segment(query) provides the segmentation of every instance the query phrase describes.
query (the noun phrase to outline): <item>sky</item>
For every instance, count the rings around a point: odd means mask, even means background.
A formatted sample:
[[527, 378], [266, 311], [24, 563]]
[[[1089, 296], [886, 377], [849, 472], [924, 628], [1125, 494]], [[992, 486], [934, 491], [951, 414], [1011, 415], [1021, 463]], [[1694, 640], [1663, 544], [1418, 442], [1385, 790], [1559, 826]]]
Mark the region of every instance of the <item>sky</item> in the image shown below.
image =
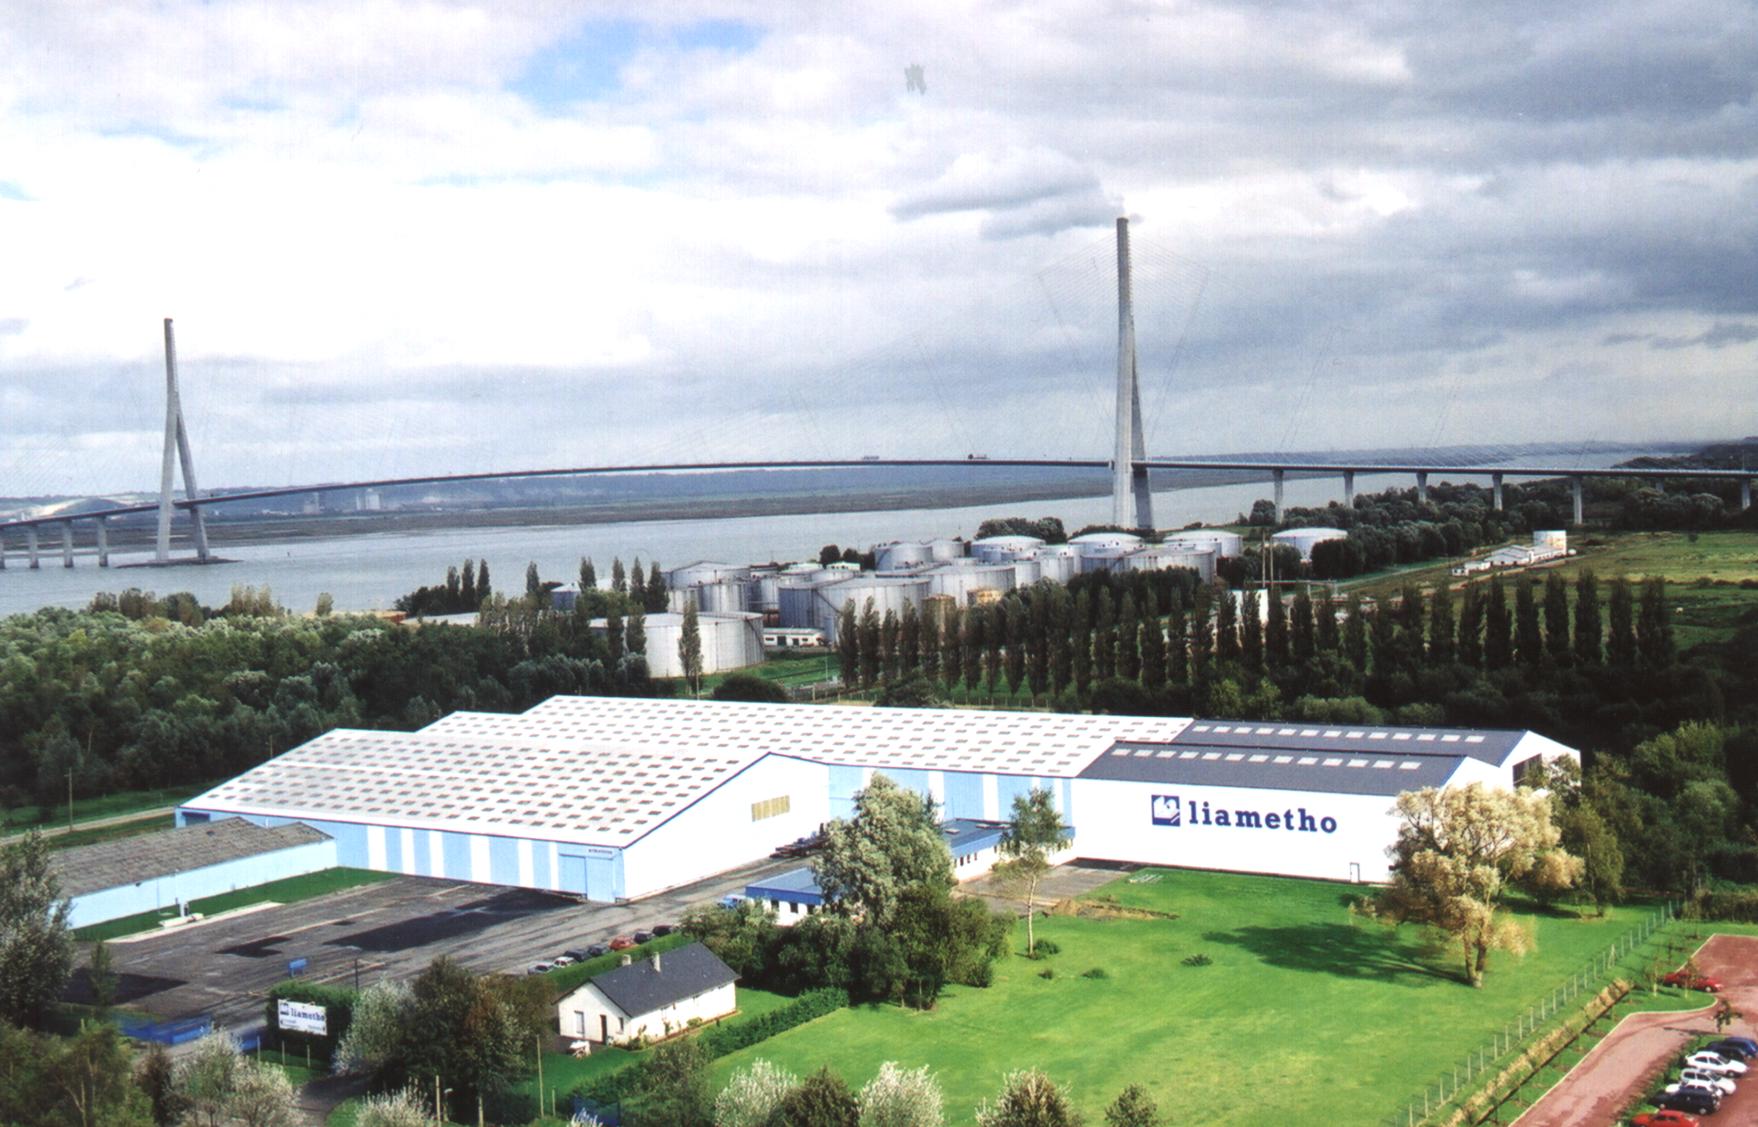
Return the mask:
[[1114, 219], [1131, 219], [1143, 402], [1150, 455], [1736, 437], [1758, 432], [1758, 9], [1748, 2], [1374, 3], [891, 2], [886, 4], [385, 0], [20, 0], [0, 11], [0, 496], [130, 490], [155, 484], [163, 424], [163, 317], [175, 318], [183, 397], [201, 485], [278, 485], [405, 474], [721, 458], [954, 455], [1103, 457], [1108, 451], [1116, 345]]

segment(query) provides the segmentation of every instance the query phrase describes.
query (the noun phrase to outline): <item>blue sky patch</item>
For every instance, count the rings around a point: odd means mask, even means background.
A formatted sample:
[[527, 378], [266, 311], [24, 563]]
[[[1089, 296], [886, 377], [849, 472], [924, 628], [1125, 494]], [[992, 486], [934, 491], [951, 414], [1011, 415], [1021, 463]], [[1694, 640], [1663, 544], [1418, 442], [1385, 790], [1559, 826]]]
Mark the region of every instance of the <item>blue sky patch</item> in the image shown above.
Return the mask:
[[541, 108], [556, 110], [577, 102], [603, 99], [618, 90], [620, 69], [643, 47], [666, 46], [683, 49], [718, 49], [737, 53], [752, 49], [761, 39], [760, 30], [735, 21], [713, 20], [677, 27], [662, 27], [626, 20], [594, 21], [533, 55], [520, 75], [508, 88]]
[[18, 184], [10, 181], [0, 180], [0, 199], [7, 199], [21, 201], [29, 201], [32, 197]]

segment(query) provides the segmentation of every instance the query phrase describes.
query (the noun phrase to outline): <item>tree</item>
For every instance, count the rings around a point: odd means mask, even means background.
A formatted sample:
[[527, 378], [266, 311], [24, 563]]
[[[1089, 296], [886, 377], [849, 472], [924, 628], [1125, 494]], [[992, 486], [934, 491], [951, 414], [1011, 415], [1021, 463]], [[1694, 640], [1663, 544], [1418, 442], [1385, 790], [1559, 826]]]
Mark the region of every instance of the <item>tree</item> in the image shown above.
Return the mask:
[[1141, 658], [1139, 644], [1141, 620], [1133, 593], [1125, 591], [1120, 604], [1115, 640], [1115, 674], [1126, 680], [1139, 680], [1141, 673]]
[[479, 599], [477, 592], [476, 564], [474, 560], [467, 558], [462, 565], [462, 576], [460, 588], [460, 600], [464, 610], [476, 610], [479, 604]]
[[1267, 620], [1264, 629], [1265, 661], [1270, 670], [1278, 672], [1287, 668], [1290, 663], [1291, 639], [1287, 608], [1273, 588], [1266, 588], [1263, 595], [1266, 600]]
[[1132, 1084], [1124, 1089], [1105, 1111], [1106, 1127], [1160, 1127], [1167, 1122], [1159, 1111], [1156, 1103], [1140, 1085]]
[[1613, 583], [1609, 597], [1607, 658], [1614, 667], [1628, 669], [1635, 665], [1637, 651], [1634, 620], [1634, 604], [1631, 583], [1627, 577], [1620, 576]]
[[1314, 616], [1314, 604], [1308, 591], [1304, 587], [1294, 595], [1290, 619], [1290, 632], [1293, 660], [1295, 664], [1303, 666], [1314, 658], [1318, 650], [1316, 626]]
[[1400, 794], [1395, 805], [1402, 822], [1392, 851], [1391, 882], [1378, 897], [1377, 910], [1395, 923], [1418, 922], [1459, 941], [1465, 981], [1480, 987], [1491, 949], [1524, 952], [1530, 941], [1526, 933], [1499, 910], [1508, 886], [1531, 875], [1543, 875], [1552, 887], [1567, 887], [1580, 875], [1580, 862], [1559, 848], [1560, 833], [1552, 823], [1550, 803], [1544, 795], [1527, 790], [1510, 792], [1474, 783], [1461, 787], [1431, 788]]
[[328, 592], [319, 592], [314, 607], [314, 617], [321, 618], [329, 617], [334, 612], [334, 597]]
[[666, 581], [660, 570], [657, 560], [652, 560], [650, 566], [645, 591], [645, 609], [650, 613], [664, 613], [668, 606], [669, 594]]
[[786, 687], [779, 682], [748, 672], [734, 672], [725, 677], [710, 694], [713, 700], [787, 703], [790, 698]]
[[628, 597], [633, 607], [644, 611], [648, 609], [648, 602], [646, 577], [638, 557], [635, 557], [628, 576]]
[[932, 799], [901, 787], [881, 772], [854, 796], [853, 818], [832, 820], [826, 829], [825, 848], [812, 860], [813, 873], [827, 902], [844, 915], [858, 915], [883, 928], [891, 922], [903, 892], [917, 886], [949, 890], [954, 883], [951, 854], [939, 827]]
[[1437, 584], [1430, 609], [1428, 647], [1429, 659], [1436, 664], [1450, 664], [1455, 658], [1455, 625], [1451, 589], [1444, 579]]
[[922, 672], [922, 631], [921, 616], [912, 602], [906, 603], [899, 620], [898, 649], [899, 676], [909, 678]]
[[798, 1084], [798, 1077], [762, 1058], [756, 1058], [749, 1067], [735, 1072], [714, 1100], [713, 1127], [770, 1127], [783, 1102]]
[[1175, 592], [1168, 619], [1167, 646], [1167, 682], [1181, 688], [1188, 684], [1190, 672], [1190, 656], [1187, 619], [1183, 599]]
[[1483, 663], [1483, 603], [1480, 588], [1475, 584], [1468, 584], [1465, 588], [1458, 623], [1456, 649], [1458, 660], [1470, 668], [1480, 668]]
[[594, 563], [590, 557], [583, 556], [580, 561], [578, 576], [579, 589], [582, 595], [597, 588], [597, 577]]
[[237, 1043], [228, 1033], [216, 1032], [203, 1037], [192, 1051], [177, 1063], [177, 1087], [184, 1103], [196, 1123], [209, 1127], [218, 1127], [228, 1114], [231, 1097], [239, 1075], [241, 1058]]
[[356, 1127], [430, 1127], [434, 1120], [429, 1106], [411, 1089], [400, 1089], [392, 1092], [368, 1095], [364, 1100], [355, 1121]]
[[859, 626], [853, 599], [846, 600], [838, 616], [837, 625], [837, 648], [841, 681], [846, 688], [858, 685], [861, 671], [861, 654]]
[[1493, 671], [1507, 667], [1512, 664], [1513, 652], [1511, 641], [1511, 629], [1512, 621], [1507, 604], [1505, 587], [1499, 575], [1491, 580], [1485, 622], [1483, 650], [1485, 668]]
[[1223, 663], [1239, 661], [1241, 649], [1238, 629], [1239, 611], [1238, 602], [1233, 591], [1223, 589], [1218, 592], [1219, 599], [1214, 628], [1214, 652], [1216, 660]]
[[683, 613], [678, 644], [678, 657], [684, 679], [692, 694], [699, 696], [703, 672], [703, 655], [698, 613], [694, 593], [687, 596]]
[[478, 561], [477, 574], [477, 586], [476, 591], [478, 607], [492, 592], [489, 567], [485, 558]]
[[68, 926], [70, 903], [61, 898], [59, 882], [50, 864], [51, 854], [47, 840], [35, 830], [0, 847], [0, 1018], [25, 1027], [39, 1025], [49, 1004], [59, 996], [72, 971], [73, 943]]
[[1038, 886], [1050, 870], [1049, 855], [1067, 847], [1071, 836], [1055, 808], [1054, 795], [1050, 790], [1034, 787], [1028, 793], [1014, 797], [1011, 817], [998, 849], [1005, 857], [994, 866], [995, 875], [1004, 883], [1024, 891], [1028, 942], [1027, 957], [1035, 957], [1034, 923]]
[[1167, 681], [1167, 649], [1155, 595], [1151, 589], [1145, 593], [1140, 633], [1139, 651], [1142, 683], [1151, 693], [1157, 693]]
[[881, 646], [882, 630], [880, 618], [873, 597], [868, 597], [865, 602], [859, 621], [860, 687], [864, 689], [872, 686], [879, 678], [882, 667], [882, 653]]
[[879, 707], [922, 708], [936, 707], [944, 703], [934, 682], [919, 671], [905, 676], [886, 685], [875, 699], [875, 705]]
[[1544, 656], [1544, 646], [1533, 582], [1530, 576], [1522, 576], [1516, 586], [1514, 633], [1514, 653], [1519, 662], [1530, 669], [1539, 667]]
[[1035, 1069], [1012, 1072], [1005, 1078], [1001, 1092], [993, 1103], [986, 1102], [977, 1111], [977, 1127], [1078, 1127], [1083, 1121], [1069, 1101], [1066, 1091], [1053, 1083], [1045, 1073]]
[[944, 1127], [943, 1096], [939, 1085], [925, 1065], [916, 1069], [903, 1069], [894, 1062], [885, 1061], [875, 1076], [862, 1088], [857, 1097], [860, 1127]]
[[295, 1109], [295, 1092], [286, 1072], [280, 1068], [241, 1056], [233, 1089], [226, 1106], [232, 1122], [241, 1127], [292, 1127], [302, 1121]]
[[171, 1127], [181, 1121], [187, 1109], [177, 1085], [176, 1069], [168, 1051], [163, 1044], [154, 1043], [143, 1053], [135, 1072], [135, 1081], [146, 1097], [151, 1120], [155, 1127]]
[[1263, 622], [1260, 610], [1260, 593], [1256, 591], [1242, 592], [1239, 620], [1239, 653], [1242, 664], [1249, 674], [1258, 675], [1264, 671], [1265, 663]]
[[1652, 670], [1667, 668], [1674, 663], [1676, 656], [1669, 610], [1667, 603], [1664, 577], [1655, 576], [1644, 581], [1641, 591], [1636, 628], [1637, 656], [1642, 667]]
[[1083, 587], [1075, 596], [1072, 604], [1070, 662], [1071, 679], [1078, 692], [1085, 693], [1092, 680], [1093, 672], [1093, 640], [1091, 628], [1091, 602], [1087, 587]]
[[1368, 667], [1368, 649], [1367, 624], [1364, 610], [1359, 594], [1350, 594], [1346, 607], [1342, 646], [1345, 657], [1351, 666], [1360, 672], [1366, 672]]
[[880, 679], [887, 684], [896, 681], [900, 675], [899, 644], [900, 622], [895, 609], [887, 608], [880, 620], [879, 656], [880, 662]]
[[1551, 659], [1559, 665], [1567, 665], [1572, 657], [1573, 649], [1571, 634], [1570, 612], [1566, 583], [1558, 572], [1552, 571], [1547, 574], [1545, 581], [1544, 617], [1547, 652]]
[[645, 612], [637, 605], [631, 609], [625, 626], [625, 652], [632, 657], [646, 657]]
[[629, 594], [629, 585], [623, 563], [619, 557], [614, 557], [611, 574], [611, 588], [614, 593], [624, 595]]
[[618, 667], [625, 652], [626, 628], [624, 620], [617, 604], [613, 601], [607, 608], [605, 622], [606, 658], [608, 666], [614, 670]]
[[1603, 662], [1603, 649], [1597, 579], [1592, 569], [1583, 569], [1577, 578], [1575, 608], [1573, 646], [1575, 661], [1581, 666], [1596, 666]]
[[65, 1125], [69, 1127], [149, 1127], [153, 1122], [150, 1103], [145, 1092], [135, 1085], [130, 1066], [130, 1051], [114, 1026], [103, 1022], [85, 1022], [74, 1038], [59, 1042], [45, 1038], [38, 1044], [43, 1045], [49, 1090], [37, 1092], [36, 1106], [29, 1108], [24, 1122]]
[[413, 980], [403, 1038], [389, 1072], [391, 1079], [439, 1077], [455, 1094], [454, 1106], [471, 1106], [481, 1094], [498, 1090], [510, 1080], [524, 1074], [530, 1063], [522, 1031], [504, 1000], [497, 995], [491, 979], [479, 977], [446, 956], [440, 956]]
[[[525, 593], [527, 601], [535, 608], [542, 608], [545, 591], [536, 563], [533, 561], [528, 563], [525, 575]], [[452, 576], [455, 578], [455, 568]], [[454, 585], [449, 583], [449, 587]]]
[[774, 1127], [859, 1127], [859, 1109], [855, 1095], [840, 1076], [824, 1066], [807, 1077], [784, 1096], [771, 1121]]
[[633, 1127], [708, 1127], [712, 1123], [713, 1101], [709, 1091], [708, 1054], [698, 1038], [686, 1037], [664, 1042], [651, 1050], [651, 1054], [639, 1067], [634, 1079], [634, 1089], [624, 1100], [625, 1123]]
[[948, 692], [956, 688], [964, 674], [963, 664], [965, 617], [962, 611], [955, 605], [945, 607], [940, 616], [941, 678]]
[[101, 937], [92, 942], [88, 960], [87, 975], [94, 1006], [101, 1017], [114, 1003], [118, 980], [108, 946]]
[[381, 979], [360, 992], [353, 1004], [349, 1025], [333, 1051], [333, 1068], [339, 1073], [378, 1074], [396, 1059], [402, 1043], [412, 1004], [412, 994], [408, 982], [401, 980]]

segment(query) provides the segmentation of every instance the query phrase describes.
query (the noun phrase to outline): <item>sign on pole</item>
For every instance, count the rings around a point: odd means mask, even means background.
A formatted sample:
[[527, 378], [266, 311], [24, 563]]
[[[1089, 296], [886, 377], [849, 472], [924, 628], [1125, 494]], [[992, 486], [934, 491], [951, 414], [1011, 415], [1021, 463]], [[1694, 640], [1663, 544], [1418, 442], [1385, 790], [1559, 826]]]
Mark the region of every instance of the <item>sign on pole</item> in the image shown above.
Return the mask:
[[277, 1007], [277, 1024], [282, 1031], [307, 1033], [327, 1037], [327, 1014], [324, 1006], [285, 999], [279, 999]]

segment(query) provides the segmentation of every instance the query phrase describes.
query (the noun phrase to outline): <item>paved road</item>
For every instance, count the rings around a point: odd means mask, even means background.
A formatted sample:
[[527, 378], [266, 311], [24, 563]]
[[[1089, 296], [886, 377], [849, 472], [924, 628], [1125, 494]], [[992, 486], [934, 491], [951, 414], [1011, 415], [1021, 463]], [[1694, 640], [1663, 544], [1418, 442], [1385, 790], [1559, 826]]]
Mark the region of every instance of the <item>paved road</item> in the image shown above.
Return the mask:
[[303, 902], [260, 910], [110, 944], [114, 965], [120, 977], [118, 1001], [165, 1019], [212, 1012], [219, 1028], [250, 1029], [261, 1023], [266, 990], [287, 976], [287, 961], [301, 957], [310, 960], [304, 977], [311, 980], [367, 983], [382, 975], [405, 979], [418, 973], [433, 958], [444, 953], [477, 971], [519, 973], [534, 961], [550, 958], [564, 950], [681, 917], [687, 908], [742, 889], [749, 881], [800, 866], [797, 861], [764, 861], [691, 885], [622, 905], [585, 904], [548, 893], [405, 876]]
[[[1661, 1071], [1694, 1035], [1715, 1032], [1711, 1007], [1689, 1013], [1628, 1015], [1556, 1086], [1515, 1122], [1515, 1127], [1609, 1127], [1620, 1122], [1618, 1112], [1639, 1096], [1662, 1087]], [[1734, 1022], [1728, 1032], [1749, 1036], [1758, 1035], [1758, 938], [1716, 935], [1700, 948], [1695, 958], [1705, 973], [1724, 982], [1723, 994], [1745, 1017]], [[1714, 1122], [1728, 1124], [1758, 1123], [1758, 1077], [1753, 1077], [1723, 1102]]]

